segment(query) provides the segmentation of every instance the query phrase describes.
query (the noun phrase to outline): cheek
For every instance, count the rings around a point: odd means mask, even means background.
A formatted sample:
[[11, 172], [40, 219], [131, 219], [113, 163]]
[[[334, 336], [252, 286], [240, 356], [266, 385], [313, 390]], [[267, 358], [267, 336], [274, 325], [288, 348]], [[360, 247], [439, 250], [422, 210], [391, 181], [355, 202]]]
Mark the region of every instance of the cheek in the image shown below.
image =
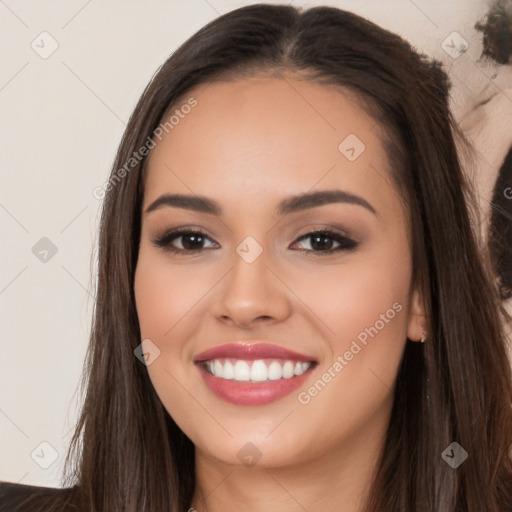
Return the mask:
[[[329, 330], [324, 330], [332, 352], [319, 371], [319, 378], [325, 372], [331, 372], [325, 378], [330, 382], [323, 391], [322, 383], [311, 391], [315, 404], [310, 408], [327, 409], [335, 402], [342, 403], [353, 412], [359, 411], [361, 419], [367, 411], [373, 410], [389, 398], [391, 387], [396, 376], [405, 345], [408, 320], [410, 285], [412, 266], [407, 244], [403, 243], [394, 245], [384, 246], [378, 251], [370, 251], [366, 257], [357, 257], [350, 263], [316, 281], [317, 285], [311, 288], [308, 297], [308, 304], [320, 317]], [[303, 402], [309, 400], [310, 392], [305, 388], [306, 395]]]
[[405, 339], [412, 267], [406, 242], [398, 244], [379, 245], [379, 249], [371, 248], [365, 249], [364, 253], [355, 253], [347, 257], [339, 264], [318, 266], [307, 274], [305, 269], [293, 271], [286, 276], [296, 293], [321, 322], [315, 322], [330, 341], [332, 352], [341, 353], [350, 348], [351, 340], [369, 338], [368, 329], [376, 336], [374, 326], [378, 331], [378, 339], [386, 340], [387, 345], [395, 343], [401, 347]]
[[[159, 354], [147, 367], [148, 374], [155, 391], [165, 408], [183, 430], [188, 432], [196, 427], [190, 423], [189, 414], [184, 415], [183, 411], [190, 411], [191, 407], [190, 393], [196, 395], [198, 391], [182, 384], [190, 381], [188, 372], [193, 371], [192, 365], [184, 364], [182, 357], [187, 338], [191, 335], [192, 329], [190, 320], [201, 299], [211, 287], [204, 279], [204, 272], [200, 275], [189, 266], [181, 266], [171, 265], [167, 259], [141, 246], [134, 282], [134, 289], [136, 305], [142, 340], [149, 339], [159, 348]], [[193, 321], [192, 325], [197, 325], [199, 321]], [[201, 412], [194, 411], [193, 417]]]
[[405, 311], [408, 300], [410, 277], [410, 272], [406, 262], [399, 268], [392, 262], [387, 262], [383, 260], [380, 265], [362, 265], [354, 267], [347, 275], [343, 276], [343, 283], [337, 288], [330, 285], [328, 292], [332, 299], [329, 303], [328, 313], [332, 322], [337, 324], [335, 330], [343, 339], [357, 337], [368, 328], [376, 325], [383, 337], [406, 328], [405, 315], [396, 315], [397, 310]]
[[196, 309], [217, 280], [216, 276], [220, 275], [216, 268], [208, 270], [191, 264], [178, 265], [170, 263], [165, 254], [159, 255], [151, 254], [141, 246], [135, 277], [134, 289], [137, 311], [142, 337], [163, 341], [171, 338], [182, 321]]
[[[321, 383], [313, 389], [305, 388], [302, 403], [312, 401], [310, 410], [327, 411], [335, 403], [345, 404], [344, 410], [351, 410], [360, 421], [368, 411], [374, 410], [389, 400], [392, 385], [396, 377], [405, 345], [408, 321], [409, 295], [412, 266], [409, 251], [397, 249], [408, 245], [404, 243], [400, 245], [381, 246], [380, 251], [369, 251], [364, 257], [357, 255], [347, 264], [324, 269], [315, 275], [315, 286], [297, 286], [297, 293], [322, 322], [315, 322], [328, 342], [328, 356], [318, 369], [318, 378], [329, 383], [325, 386]], [[330, 373], [322, 379], [324, 372]]]

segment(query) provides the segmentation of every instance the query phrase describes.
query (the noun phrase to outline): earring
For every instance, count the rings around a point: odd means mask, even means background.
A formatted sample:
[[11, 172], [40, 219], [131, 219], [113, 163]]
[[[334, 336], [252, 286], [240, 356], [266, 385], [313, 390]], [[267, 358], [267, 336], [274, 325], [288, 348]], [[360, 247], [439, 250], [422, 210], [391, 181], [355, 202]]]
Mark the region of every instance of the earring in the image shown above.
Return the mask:
[[423, 335], [421, 339], [420, 340], [421, 343], [424, 343], [426, 340], [427, 333], [425, 329], [422, 329]]

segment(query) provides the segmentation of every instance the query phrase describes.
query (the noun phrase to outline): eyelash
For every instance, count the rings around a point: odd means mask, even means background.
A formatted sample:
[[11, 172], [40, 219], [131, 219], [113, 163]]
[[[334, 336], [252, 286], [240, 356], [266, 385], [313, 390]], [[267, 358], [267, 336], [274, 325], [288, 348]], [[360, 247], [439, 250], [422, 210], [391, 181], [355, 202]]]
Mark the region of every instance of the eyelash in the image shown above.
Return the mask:
[[[295, 243], [316, 236], [323, 236], [332, 239], [341, 245], [337, 248], [324, 251], [316, 251], [308, 249], [300, 249], [304, 251], [315, 253], [315, 255], [327, 255], [341, 251], [349, 251], [355, 249], [359, 244], [359, 242], [328, 229], [322, 228], [316, 229], [316, 228], [298, 237]], [[171, 245], [171, 241], [176, 239], [185, 235], [200, 235], [204, 238], [209, 239], [203, 231], [192, 229], [179, 229], [170, 231], [165, 233], [161, 236], [151, 241], [156, 246], [172, 253], [184, 255], [198, 253], [206, 248], [192, 249], [182, 249], [176, 248]]]

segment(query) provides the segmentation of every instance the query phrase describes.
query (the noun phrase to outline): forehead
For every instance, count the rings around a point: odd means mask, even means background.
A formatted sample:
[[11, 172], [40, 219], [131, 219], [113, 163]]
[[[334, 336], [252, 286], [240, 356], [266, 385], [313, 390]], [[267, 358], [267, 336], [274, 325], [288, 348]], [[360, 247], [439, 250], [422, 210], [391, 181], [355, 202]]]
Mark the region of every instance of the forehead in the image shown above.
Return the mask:
[[[174, 114], [174, 122], [152, 149], [145, 173], [146, 203], [160, 193], [174, 191], [204, 195], [214, 191], [219, 198], [226, 192], [236, 190], [237, 197], [246, 201], [260, 193], [270, 196], [306, 192], [314, 187], [325, 188], [340, 187], [350, 191], [366, 189], [368, 193], [385, 194], [383, 187], [390, 187], [389, 162], [381, 141], [382, 126], [362, 109], [354, 92], [287, 77], [285, 78], [253, 78], [211, 83], [193, 89], [175, 104], [164, 121]], [[197, 104], [191, 109], [182, 108], [192, 97]]]

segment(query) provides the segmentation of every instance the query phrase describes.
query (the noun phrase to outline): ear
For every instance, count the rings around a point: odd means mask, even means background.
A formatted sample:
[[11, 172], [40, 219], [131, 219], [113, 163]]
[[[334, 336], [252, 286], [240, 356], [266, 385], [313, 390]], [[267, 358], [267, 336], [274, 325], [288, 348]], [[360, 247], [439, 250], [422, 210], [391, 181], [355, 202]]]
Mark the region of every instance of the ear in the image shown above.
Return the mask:
[[409, 316], [407, 332], [407, 337], [413, 341], [421, 341], [422, 338], [425, 338], [426, 318], [423, 296], [419, 290], [415, 290], [412, 295], [409, 312]]

